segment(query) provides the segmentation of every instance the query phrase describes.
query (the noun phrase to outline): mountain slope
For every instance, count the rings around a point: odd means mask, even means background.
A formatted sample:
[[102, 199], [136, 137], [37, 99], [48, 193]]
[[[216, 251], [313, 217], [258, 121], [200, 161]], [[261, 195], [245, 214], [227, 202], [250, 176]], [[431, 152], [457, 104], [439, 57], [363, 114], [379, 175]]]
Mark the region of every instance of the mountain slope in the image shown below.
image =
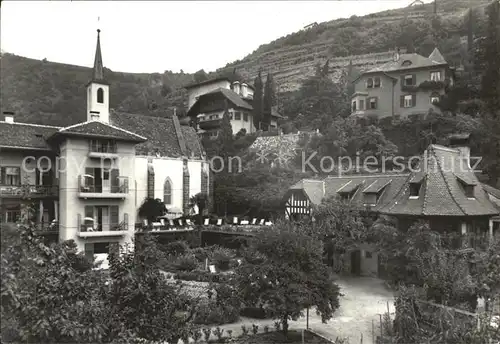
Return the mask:
[[[438, 13], [440, 20], [434, 18], [432, 4], [381, 12], [362, 17], [354, 17], [322, 23], [307, 30], [302, 30], [264, 45], [241, 60], [220, 69], [216, 73], [231, 73], [235, 69], [248, 80], [253, 80], [260, 68], [273, 73], [280, 93], [296, 90], [304, 79], [313, 74], [315, 64], [329, 61], [332, 79], [338, 78], [340, 71], [352, 61], [355, 70], [362, 70], [390, 60], [393, 55], [387, 50], [413, 42], [419, 53], [428, 54], [434, 47], [433, 34], [438, 34], [439, 47], [446, 59], [455, 64], [460, 64], [464, 54], [463, 38], [466, 34], [465, 15], [469, 7], [475, 7], [479, 19], [483, 7], [491, 0], [438, 0]], [[1, 58], [1, 111], [16, 111], [16, 120], [57, 125], [66, 125], [85, 120], [85, 86], [90, 76], [90, 68], [30, 59], [5, 53]], [[113, 72], [108, 69], [104, 72], [111, 83], [111, 107], [123, 111], [161, 116], [168, 115], [174, 106], [182, 112], [187, 92], [181, 87], [194, 81], [195, 75], [167, 71], [163, 73], [140, 74]], [[279, 99], [287, 99], [284, 94]]]

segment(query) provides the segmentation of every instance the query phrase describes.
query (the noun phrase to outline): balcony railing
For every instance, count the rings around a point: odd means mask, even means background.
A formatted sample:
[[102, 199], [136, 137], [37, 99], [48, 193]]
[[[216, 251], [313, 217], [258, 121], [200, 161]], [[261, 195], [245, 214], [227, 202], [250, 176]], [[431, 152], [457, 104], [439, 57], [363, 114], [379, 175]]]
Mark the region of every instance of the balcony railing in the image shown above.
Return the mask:
[[108, 224], [81, 224], [80, 227], [80, 232], [97, 232], [118, 231], [128, 231], [129, 225], [125, 222], [120, 222], [122, 223]]
[[103, 195], [108, 194], [112, 194], [121, 195], [128, 194], [129, 190], [129, 182], [128, 177], [118, 177], [110, 181], [110, 185], [96, 184], [94, 180], [91, 176], [80, 175], [78, 179], [79, 190], [80, 194], [99, 194]]
[[54, 185], [4, 185], [0, 184], [0, 196], [3, 197], [50, 197], [50, 196], [54, 197], [58, 196], [58, 186]]

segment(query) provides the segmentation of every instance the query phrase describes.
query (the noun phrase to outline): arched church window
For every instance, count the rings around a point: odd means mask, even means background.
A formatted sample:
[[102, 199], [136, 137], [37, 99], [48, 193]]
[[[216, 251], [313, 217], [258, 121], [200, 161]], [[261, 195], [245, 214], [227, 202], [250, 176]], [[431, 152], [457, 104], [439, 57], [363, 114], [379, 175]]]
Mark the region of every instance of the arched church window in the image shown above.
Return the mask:
[[172, 204], [172, 186], [171, 182], [169, 178], [167, 178], [164, 184], [164, 195], [163, 200], [164, 198], [164, 204]]
[[99, 88], [97, 91], [97, 102], [100, 103], [104, 103], [104, 92], [102, 88]]

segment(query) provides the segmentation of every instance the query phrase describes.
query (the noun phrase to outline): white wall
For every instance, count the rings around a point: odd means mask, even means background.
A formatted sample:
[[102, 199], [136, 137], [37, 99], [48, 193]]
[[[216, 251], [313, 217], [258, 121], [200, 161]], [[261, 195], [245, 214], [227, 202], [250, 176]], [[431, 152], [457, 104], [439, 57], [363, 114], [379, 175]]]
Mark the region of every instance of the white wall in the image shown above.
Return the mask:
[[225, 80], [221, 80], [221, 81], [214, 82], [209, 84], [202, 85], [197, 87], [194, 87], [188, 90], [188, 110], [191, 108], [196, 101], [196, 98], [204, 94], [215, 90], [219, 88], [225, 88], [230, 89], [231, 85], [229, 81]]
[[[79, 250], [84, 250], [84, 244], [91, 242], [104, 242], [115, 241], [121, 244], [131, 243], [134, 236], [134, 228], [136, 211], [135, 210], [134, 186], [135, 174], [135, 145], [127, 143], [117, 143], [117, 152], [120, 158], [116, 160], [114, 167], [120, 169], [120, 176], [124, 176], [128, 177], [129, 183], [129, 193], [125, 199], [82, 199], [78, 197], [79, 191], [79, 181], [78, 176], [85, 174], [85, 168], [101, 167], [101, 163], [100, 159], [91, 159], [88, 157], [89, 147], [89, 141], [84, 139], [72, 139], [66, 139], [60, 150], [60, 158], [66, 161], [60, 165], [59, 202], [60, 206], [59, 213], [59, 237], [61, 241], [73, 239], [77, 243]], [[128, 231], [126, 235], [117, 239], [104, 237], [100, 238], [88, 239], [79, 238], [78, 217], [79, 213], [83, 223], [86, 205], [119, 205], [119, 217], [120, 223], [124, 218], [124, 214], [128, 213]]]
[[[167, 209], [175, 208], [182, 211], [183, 205], [183, 164], [182, 159], [158, 157], [154, 157], [152, 161], [155, 174], [155, 179], [154, 198], [164, 199], [164, 182], [169, 177], [172, 184], [172, 204], [167, 204]], [[147, 196], [147, 175], [148, 157], [144, 156], [136, 156], [135, 172], [137, 185], [136, 206], [136, 211]], [[188, 160], [188, 168], [190, 175], [190, 198], [201, 191], [201, 170], [202, 160]]]
[[[95, 83], [91, 83], [87, 89], [87, 121], [91, 120], [91, 116], [90, 111], [99, 111], [99, 119], [104, 122], [109, 123], [109, 86]], [[103, 88], [103, 103], [97, 103], [97, 92], [99, 88]]]

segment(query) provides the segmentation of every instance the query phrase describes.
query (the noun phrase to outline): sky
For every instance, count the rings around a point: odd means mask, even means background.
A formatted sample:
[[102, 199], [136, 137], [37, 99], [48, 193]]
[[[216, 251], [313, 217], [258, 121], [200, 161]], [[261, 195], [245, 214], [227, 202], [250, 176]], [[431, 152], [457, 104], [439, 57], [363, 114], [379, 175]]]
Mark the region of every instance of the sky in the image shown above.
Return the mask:
[[242, 58], [264, 44], [296, 31], [313, 22], [322, 22], [356, 15], [360, 16], [380, 11], [408, 6], [414, 0], [299, 1], [103, 1], [32, 1], [8, 0], [1, 3], [0, 42], [2, 51], [26, 57], [89, 67], [93, 64], [96, 42], [97, 28], [101, 28], [101, 45], [104, 65], [114, 71], [137, 73], [162, 73], [167, 70], [190, 73], [203, 69], [208, 72], [224, 67], [228, 63]]

